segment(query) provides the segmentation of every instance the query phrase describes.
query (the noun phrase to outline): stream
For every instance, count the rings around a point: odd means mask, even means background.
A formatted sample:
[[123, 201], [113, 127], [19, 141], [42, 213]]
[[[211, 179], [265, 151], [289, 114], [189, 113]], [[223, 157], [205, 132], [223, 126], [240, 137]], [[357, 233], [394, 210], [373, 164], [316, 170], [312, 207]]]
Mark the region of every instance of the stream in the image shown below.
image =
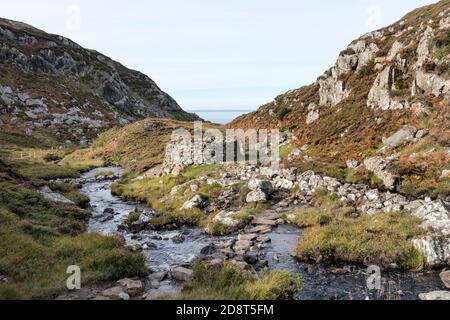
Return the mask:
[[[338, 300], [385, 299], [418, 299], [418, 294], [442, 289], [438, 271], [426, 271], [417, 273], [407, 272], [382, 272], [381, 288], [377, 290], [368, 290], [366, 283], [367, 274], [365, 269], [358, 266], [347, 265], [339, 266], [326, 266], [319, 264], [300, 263], [291, 256], [291, 251], [301, 236], [302, 230], [287, 224], [276, 226], [268, 235], [272, 240], [263, 251], [270, 270], [285, 270], [293, 274], [299, 274], [303, 281], [303, 287], [296, 298], [303, 300], [334, 299]], [[118, 226], [127, 218], [128, 214], [136, 209], [143, 211], [152, 211], [147, 207], [136, 203], [126, 202], [111, 194], [112, 179], [99, 180], [96, 177], [99, 172], [112, 171], [115, 177], [120, 178], [123, 169], [116, 167], [105, 167], [92, 170], [82, 175], [83, 184], [80, 192], [89, 196], [92, 210], [92, 216], [88, 224], [88, 232], [97, 232], [108, 235], [119, 234], [124, 236], [127, 246], [139, 245], [143, 247], [147, 266], [152, 272], [167, 271], [174, 266], [189, 266], [205, 246], [232, 238], [232, 236], [226, 237], [212, 237], [201, 229], [191, 228], [186, 228], [170, 231], [145, 231], [135, 234], [117, 231]], [[146, 288], [147, 297], [176, 294], [181, 290], [180, 284], [167, 278], [160, 283], [159, 288]], [[104, 211], [109, 208], [114, 210], [114, 215], [107, 219], [104, 218]]]

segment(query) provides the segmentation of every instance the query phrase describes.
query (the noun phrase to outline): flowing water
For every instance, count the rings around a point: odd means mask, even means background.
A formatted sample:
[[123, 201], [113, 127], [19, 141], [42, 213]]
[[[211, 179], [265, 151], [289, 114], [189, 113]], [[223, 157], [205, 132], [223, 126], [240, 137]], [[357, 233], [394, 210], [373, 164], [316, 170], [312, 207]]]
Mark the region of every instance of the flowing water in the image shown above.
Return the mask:
[[[437, 272], [423, 272], [419, 273], [399, 272], [382, 273], [380, 290], [368, 290], [366, 283], [367, 274], [365, 269], [357, 266], [346, 265], [339, 268], [313, 264], [299, 263], [291, 256], [291, 252], [301, 235], [301, 230], [291, 225], [280, 225], [267, 234], [272, 240], [264, 250], [265, 257], [268, 261], [270, 270], [281, 269], [301, 276], [303, 280], [303, 288], [298, 295], [298, 299], [367, 299], [417, 299], [419, 293], [427, 292], [441, 289], [441, 283]], [[173, 231], [144, 231], [136, 235], [118, 232], [117, 228], [128, 215], [137, 208], [144, 211], [149, 209], [141, 205], [124, 201], [111, 194], [111, 188], [112, 180], [99, 181], [96, 176], [99, 172], [112, 171], [117, 179], [123, 171], [115, 166], [95, 169], [84, 174], [82, 178], [84, 182], [81, 191], [91, 199], [92, 215], [88, 225], [88, 232], [98, 232], [104, 234], [123, 234], [128, 245], [143, 245], [147, 266], [153, 271], [167, 271], [173, 266], [188, 266], [197, 257], [204, 246], [222, 241], [228, 237], [211, 237], [202, 230], [193, 228], [185, 228]], [[180, 285], [168, 279], [163, 281], [158, 289], [149, 289], [147, 293], [150, 297], [162, 294], [173, 294], [179, 292]], [[108, 208], [114, 209], [114, 217], [109, 220], [104, 219], [104, 210]]]
[[[439, 277], [439, 273], [435, 271], [413, 272], [381, 272], [381, 284], [380, 289], [369, 290], [367, 284], [367, 276], [366, 269], [358, 266], [348, 265], [337, 267], [326, 266], [318, 264], [311, 264], [298, 262], [291, 255], [291, 251], [295, 246], [301, 236], [302, 231], [291, 225], [281, 225], [268, 234], [272, 241], [266, 250], [266, 258], [269, 262], [269, 268], [286, 270], [293, 274], [299, 274], [304, 282], [303, 289], [298, 293], [298, 298], [302, 300], [321, 299], [344, 300], [378, 299], [387, 299], [391, 300], [398, 299], [405, 300], [418, 299], [418, 294], [442, 289], [442, 284]], [[279, 259], [273, 260], [274, 256]]]

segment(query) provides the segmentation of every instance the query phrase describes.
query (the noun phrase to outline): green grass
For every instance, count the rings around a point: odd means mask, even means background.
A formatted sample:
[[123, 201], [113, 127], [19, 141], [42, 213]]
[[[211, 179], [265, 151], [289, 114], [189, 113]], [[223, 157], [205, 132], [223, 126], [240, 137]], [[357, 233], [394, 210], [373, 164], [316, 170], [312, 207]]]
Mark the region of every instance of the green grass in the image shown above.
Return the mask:
[[279, 154], [280, 159], [283, 159], [288, 157], [290, 153], [294, 150], [294, 146], [290, 144], [285, 144], [280, 147]]
[[10, 218], [8, 223], [2, 223], [0, 230], [0, 273], [7, 276], [9, 281], [7, 284], [0, 284], [0, 299], [14, 298], [19, 299], [42, 298], [51, 298], [58, 294], [66, 291], [65, 285], [67, 277], [66, 270], [69, 265], [77, 265], [81, 267], [82, 286], [133, 276], [145, 275], [144, 257], [138, 254], [134, 254], [123, 249], [123, 244], [117, 239], [91, 233], [82, 234], [74, 237], [66, 236], [53, 236], [39, 239], [21, 231], [12, 215], [2, 210], [1, 215], [2, 220]]
[[[184, 190], [180, 190], [183, 194], [168, 197], [173, 187], [182, 183], [182, 178], [171, 176], [162, 176], [164, 177], [127, 182], [120, 184], [113, 184], [112, 189], [113, 193], [118, 195], [123, 198], [129, 200], [133, 200], [147, 203], [152, 208], [159, 211], [162, 215], [151, 220], [150, 227], [154, 229], [160, 229], [170, 224], [194, 226], [199, 226], [206, 216], [202, 211], [197, 209], [181, 210], [182, 205], [193, 195], [189, 188], [189, 194], [184, 195]], [[207, 192], [217, 192], [216, 186], [202, 185], [199, 190], [203, 194], [210, 194]]]
[[101, 167], [105, 165], [105, 162], [101, 159], [95, 158], [97, 159], [81, 159], [75, 156], [79, 152], [81, 153], [86, 152], [86, 149], [81, 149], [74, 153], [69, 154], [62, 159], [61, 164], [63, 166], [70, 168], [79, 172], [85, 172], [91, 170], [95, 168]]
[[[128, 276], [136, 276], [145, 274], [144, 256], [137, 254], [133, 254], [123, 249], [123, 244], [119, 239], [93, 234], [83, 233], [90, 213], [74, 205], [68, 205], [55, 203], [42, 199], [34, 187], [2, 163], [2, 171], [0, 178], [0, 273], [8, 278], [9, 282], [5, 284], [0, 284], [0, 299], [17, 298], [51, 298], [55, 295], [65, 291], [66, 270], [69, 265], [80, 265], [82, 273], [82, 284], [85, 285], [117, 279]], [[52, 186], [74, 200], [79, 197], [71, 187], [67, 185]]]
[[98, 178], [105, 178], [114, 176], [114, 172], [112, 171], [104, 171], [97, 173], [95, 177]]
[[180, 209], [176, 210], [170, 211], [164, 213], [160, 216], [152, 219], [149, 224], [152, 229], [160, 229], [166, 227], [167, 225], [174, 224], [178, 227], [185, 226], [189, 226], [196, 227], [201, 225], [203, 220], [207, 217], [201, 210], [197, 209]]
[[145, 202], [152, 206], [158, 205], [160, 199], [170, 194], [170, 192], [173, 187], [182, 183], [181, 177], [175, 177], [167, 174], [166, 176], [149, 179], [137, 180], [130, 180], [118, 183], [112, 185], [112, 192], [127, 200], [133, 200], [141, 202]]
[[[120, 278], [145, 275], [146, 271], [143, 255], [129, 252], [123, 248], [123, 244], [119, 239], [88, 233], [84, 233], [89, 212], [76, 206], [51, 202], [42, 198], [34, 187], [35, 181], [27, 180], [0, 160], [0, 274], [7, 277], [9, 282], [0, 284], [0, 299], [8, 299], [53, 298], [57, 294], [65, 292], [66, 270], [69, 265], [77, 265], [81, 267], [82, 285], [88, 285], [105, 281], [116, 280]], [[52, 187], [81, 205], [85, 201], [71, 185], [59, 184]]]
[[378, 213], [380, 214], [367, 215], [356, 218], [345, 218], [334, 220], [323, 226], [316, 226], [306, 230], [295, 249], [296, 257], [304, 261], [319, 261], [317, 260], [365, 264], [371, 263], [386, 266], [395, 263], [398, 268], [408, 270], [421, 270], [424, 265], [424, 255], [411, 245], [411, 239], [422, 234], [423, 230], [418, 227], [420, 220], [407, 213]]
[[71, 200], [79, 207], [84, 208], [88, 208], [90, 200], [88, 196], [84, 194], [81, 193], [77, 187], [70, 184], [60, 183], [53, 183], [49, 184], [49, 186], [52, 191], [56, 192], [61, 194], [70, 200]]
[[433, 198], [438, 196], [447, 197], [450, 195], [450, 178], [444, 178], [438, 179], [419, 176], [410, 176], [404, 178], [401, 184], [401, 189], [402, 193], [415, 197], [419, 197], [423, 195], [431, 195]]
[[[135, 180], [126, 180], [119, 183], [113, 184], [112, 189], [113, 193], [127, 200], [139, 201], [147, 204], [154, 209], [159, 211], [162, 215], [152, 220], [151, 227], [157, 229], [162, 228], [166, 225], [171, 224], [195, 226], [199, 226], [204, 225], [207, 217], [202, 211], [197, 209], [187, 210], [180, 210], [184, 203], [189, 200], [195, 195], [201, 195], [205, 200], [213, 201], [223, 191], [223, 187], [216, 183], [210, 184], [196, 182], [195, 179], [201, 176], [217, 176], [220, 168], [216, 165], [203, 165], [199, 166], [190, 166], [181, 176], [176, 176], [168, 175], [151, 179]], [[173, 187], [181, 185], [189, 181], [193, 181], [193, 184], [198, 184], [199, 188], [197, 192], [192, 191], [188, 183], [185, 187], [180, 188], [176, 194], [169, 196]]]
[[190, 180], [198, 178], [201, 176], [210, 177], [217, 177], [220, 172], [221, 167], [217, 164], [206, 164], [202, 165], [196, 165], [187, 167], [183, 173], [182, 174], [186, 179]]
[[182, 294], [175, 298], [185, 300], [285, 300], [294, 299], [296, 295], [301, 288], [302, 284], [301, 280], [296, 276], [291, 275], [283, 271], [276, 271], [269, 273], [264, 273], [258, 278], [253, 275], [248, 271], [242, 271], [237, 267], [229, 264], [209, 266], [201, 262], [196, 264], [192, 278], [183, 286]]
[[337, 195], [328, 193], [328, 192], [320, 190], [314, 194], [313, 203], [313, 207], [307, 208], [300, 208], [290, 213], [293, 217], [292, 222], [296, 225], [303, 228], [308, 227], [325, 225], [337, 220], [339, 220], [351, 216], [356, 210], [352, 207], [347, 207], [342, 204]]

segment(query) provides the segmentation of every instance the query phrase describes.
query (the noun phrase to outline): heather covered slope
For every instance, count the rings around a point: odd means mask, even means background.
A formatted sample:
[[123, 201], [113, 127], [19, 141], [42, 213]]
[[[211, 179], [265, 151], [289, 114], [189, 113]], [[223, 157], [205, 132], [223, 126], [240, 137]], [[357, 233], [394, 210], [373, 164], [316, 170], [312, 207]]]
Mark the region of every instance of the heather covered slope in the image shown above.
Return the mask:
[[85, 49], [70, 40], [60, 36], [48, 34], [26, 24], [0, 18], [0, 125], [3, 131], [34, 137], [50, 137], [53, 143], [70, 141], [75, 144], [88, 142], [99, 133], [116, 125], [120, 125], [148, 117], [188, 120], [198, 119], [196, 115], [185, 112], [181, 109], [174, 99], [165, 93], [146, 75], [129, 69], [96, 51]]
[[[275, 127], [293, 132], [297, 138], [296, 145], [300, 147], [307, 144], [298, 160], [308, 159], [310, 167], [334, 166], [334, 172], [347, 170], [347, 160], [356, 165], [379, 155], [376, 161], [386, 164], [376, 169], [384, 174], [389, 171], [393, 176], [396, 184], [403, 184], [404, 191], [421, 194], [431, 190], [438, 194], [448, 195], [448, 176], [444, 170], [449, 169], [450, 123], [450, 1], [445, 0], [432, 5], [414, 10], [399, 21], [388, 27], [367, 34], [354, 41], [340, 53], [335, 65], [318, 78], [315, 83], [280, 95], [257, 111], [237, 118], [228, 126], [236, 128], [260, 128]], [[413, 133], [388, 146], [393, 140], [386, 139], [405, 127]]]

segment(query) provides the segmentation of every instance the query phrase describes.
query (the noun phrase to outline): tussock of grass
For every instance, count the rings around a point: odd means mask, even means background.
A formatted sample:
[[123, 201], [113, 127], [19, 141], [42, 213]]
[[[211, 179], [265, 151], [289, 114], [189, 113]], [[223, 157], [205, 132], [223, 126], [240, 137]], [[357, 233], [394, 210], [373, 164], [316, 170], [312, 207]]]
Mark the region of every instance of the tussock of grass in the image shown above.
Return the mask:
[[175, 298], [186, 300], [282, 300], [293, 299], [301, 287], [301, 280], [297, 277], [289, 274], [283, 271], [276, 271], [264, 274], [258, 279], [248, 271], [242, 271], [237, 267], [230, 264], [209, 266], [201, 262], [195, 265], [193, 276], [183, 287], [182, 294]]
[[110, 177], [114, 176], [114, 172], [112, 171], [103, 171], [96, 174], [96, 178], [103, 178]]
[[352, 215], [355, 211], [353, 207], [344, 207], [336, 194], [331, 195], [325, 191], [317, 191], [314, 196], [313, 203], [313, 207], [307, 208], [300, 208], [291, 213], [294, 217], [291, 221], [299, 227], [308, 227], [324, 225], [331, 223], [333, 221], [339, 220]]
[[52, 191], [56, 192], [61, 194], [70, 200], [71, 200], [79, 207], [84, 208], [88, 208], [90, 200], [88, 196], [84, 194], [81, 193], [78, 188], [70, 184], [60, 183], [51, 183], [49, 185]]
[[187, 167], [183, 173], [182, 172], [183, 177], [184, 177], [189, 180], [195, 179], [201, 176], [213, 177], [217, 177], [220, 171], [220, 165], [216, 164], [206, 164], [202, 165], [198, 165], [192, 166]]
[[[151, 207], [160, 212], [161, 216], [152, 219], [149, 226], [154, 229], [159, 229], [171, 224], [179, 226], [185, 225], [192, 226], [199, 226], [206, 215], [202, 211], [197, 209], [181, 210], [182, 205], [189, 199], [190, 193], [186, 195], [176, 195], [168, 197], [173, 187], [181, 183], [180, 177], [166, 176], [152, 179], [147, 179], [123, 183], [124, 184], [114, 184], [112, 188], [113, 193], [118, 195], [125, 199], [145, 202]], [[201, 190], [206, 194], [206, 186]]]
[[99, 159], [81, 160], [76, 160], [72, 159], [69, 155], [69, 157], [64, 158], [61, 163], [62, 165], [79, 172], [86, 172], [95, 168], [101, 167], [104, 166], [104, 161]]
[[365, 264], [373, 263], [385, 266], [395, 263], [399, 268], [409, 270], [421, 270], [424, 265], [424, 256], [413, 247], [410, 240], [424, 232], [418, 227], [419, 220], [407, 213], [381, 213], [372, 215], [366, 215], [355, 219], [349, 218], [338, 219], [323, 226], [316, 226], [306, 230], [295, 249], [295, 253], [298, 258], [305, 261], [315, 260], [336, 261]]
[[160, 229], [168, 225], [174, 224], [178, 227], [185, 226], [190, 226], [195, 227], [201, 225], [201, 222], [207, 217], [201, 210], [197, 209], [185, 209], [181, 210], [176, 210], [165, 212], [161, 216], [154, 218], [150, 221], [150, 227], [154, 229]]
[[[200, 166], [190, 166], [182, 175], [178, 176], [168, 175], [151, 179], [135, 180], [127, 180], [112, 186], [113, 193], [127, 200], [132, 200], [146, 203], [151, 207], [159, 211], [162, 215], [152, 220], [151, 227], [156, 228], [161, 228], [169, 224], [196, 226], [204, 225], [206, 216], [202, 211], [197, 209], [187, 210], [181, 210], [182, 205], [195, 195], [200, 195], [206, 200], [212, 201], [223, 191], [223, 187], [216, 183], [210, 184], [196, 182], [195, 179], [201, 176], [217, 176], [219, 167], [216, 165], [202, 165]], [[199, 185], [198, 191], [194, 192], [190, 189], [190, 184], [186, 184], [184, 188], [182, 186], [175, 195], [170, 195], [173, 188], [189, 181]]]
[[281, 146], [279, 152], [279, 157], [282, 159], [287, 158], [292, 151], [294, 150], [294, 146], [291, 144], [285, 144]]

